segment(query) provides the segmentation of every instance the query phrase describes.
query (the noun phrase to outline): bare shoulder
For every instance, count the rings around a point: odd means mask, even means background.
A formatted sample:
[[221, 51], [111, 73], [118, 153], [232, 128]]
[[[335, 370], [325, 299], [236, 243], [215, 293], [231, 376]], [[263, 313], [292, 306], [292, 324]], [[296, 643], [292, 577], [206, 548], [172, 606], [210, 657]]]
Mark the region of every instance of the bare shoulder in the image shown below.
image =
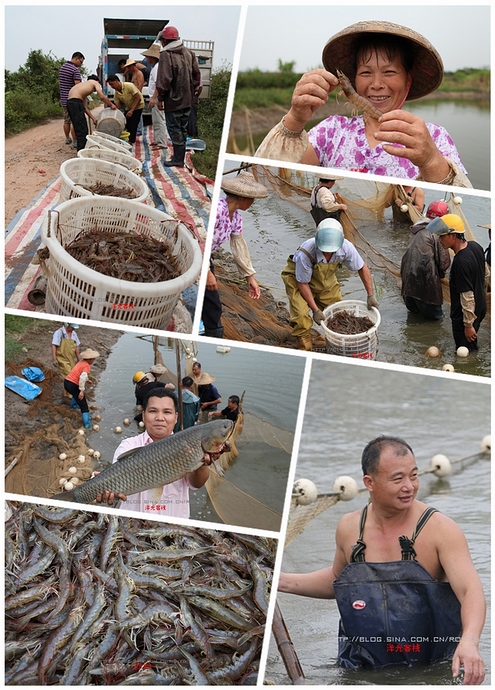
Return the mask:
[[440, 512], [434, 512], [430, 518], [426, 526], [428, 529], [429, 536], [433, 538], [434, 542], [439, 545], [446, 542], [452, 542], [456, 540], [465, 541], [465, 537], [463, 532], [459, 525], [451, 518]]
[[359, 523], [362, 512], [362, 508], [361, 509], [345, 514], [340, 520], [337, 526], [336, 535], [336, 540], [345, 539], [351, 535], [355, 537], [356, 531], [359, 531]]

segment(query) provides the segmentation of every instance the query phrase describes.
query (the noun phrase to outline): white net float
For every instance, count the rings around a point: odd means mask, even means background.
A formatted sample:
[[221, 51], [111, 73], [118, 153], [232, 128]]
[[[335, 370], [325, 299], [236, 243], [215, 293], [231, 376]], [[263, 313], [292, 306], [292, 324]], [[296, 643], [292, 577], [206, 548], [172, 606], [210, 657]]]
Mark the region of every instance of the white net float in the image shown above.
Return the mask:
[[425, 354], [428, 357], [434, 358], [439, 357], [441, 353], [438, 347], [434, 346], [430, 346], [427, 350]]
[[348, 476], [339, 476], [335, 481], [333, 487], [333, 491], [340, 494], [340, 499], [346, 501], [352, 500], [358, 493], [358, 486], [356, 481], [352, 477]]
[[449, 363], [447, 363], [442, 366], [442, 370], [448, 372], [454, 372], [455, 370], [453, 365]]
[[67, 458], [67, 454], [65, 453], [60, 453], [58, 457], [59, 457], [60, 460], [65, 460]]
[[450, 475], [452, 471], [452, 467], [450, 461], [444, 454], [438, 454], [432, 457], [430, 465], [433, 472], [437, 477], [444, 477]]
[[310, 480], [302, 478], [296, 481], [293, 486], [292, 496], [296, 499], [297, 504], [304, 505], [308, 505], [312, 503], [317, 499], [318, 493], [316, 485]]
[[74, 487], [74, 483], [73, 485], [72, 481], [69, 481], [65, 483], [64, 488], [65, 491], [69, 491], [73, 489]]
[[480, 444], [481, 452], [487, 453], [491, 453], [491, 435], [488, 435], [483, 437]]
[[97, 432], [100, 428], [98, 424], [94, 424], [92, 428], [93, 428], [93, 430]]
[[469, 353], [469, 352], [468, 348], [464, 346], [460, 346], [457, 350], [456, 352], [457, 356], [462, 357], [468, 357]]
[[116, 426], [114, 431], [117, 435], [118, 434], [122, 433], [122, 428], [120, 426]]

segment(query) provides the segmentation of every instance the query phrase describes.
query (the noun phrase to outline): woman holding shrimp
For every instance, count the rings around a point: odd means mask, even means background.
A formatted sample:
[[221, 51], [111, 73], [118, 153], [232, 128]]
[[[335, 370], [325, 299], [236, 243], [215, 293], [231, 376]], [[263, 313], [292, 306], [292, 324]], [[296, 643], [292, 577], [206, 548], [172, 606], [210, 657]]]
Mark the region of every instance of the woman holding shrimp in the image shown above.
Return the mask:
[[[443, 79], [443, 65], [439, 54], [423, 36], [405, 27], [387, 22], [369, 21], [351, 25], [331, 38], [324, 47], [322, 59], [325, 69], [316, 69], [304, 75], [295, 86], [290, 111], [267, 136], [256, 153], [259, 157], [272, 158], [328, 167], [466, 187], [471, 186], [453, 141], [443, 127], [429, 123], [402, 109], [404, 102], [422, 97], [437, 89]], [[363, 115], [350, 117], [334, 115], [312, 128], [308, 135], [303, 129], [338, 85], [356, 108], [363, 111]]]

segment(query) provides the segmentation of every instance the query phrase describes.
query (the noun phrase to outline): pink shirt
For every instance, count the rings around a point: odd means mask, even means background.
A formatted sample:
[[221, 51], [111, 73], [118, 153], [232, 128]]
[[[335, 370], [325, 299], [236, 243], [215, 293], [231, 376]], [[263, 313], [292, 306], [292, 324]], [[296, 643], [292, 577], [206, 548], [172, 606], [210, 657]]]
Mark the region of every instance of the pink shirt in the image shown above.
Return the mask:
[[212, 248], [211, 251], [215, 251], [221, 244], [230, 239], [230, 235], [242, 235], [242, 216], [240, 212], [236, 210], [233, 214], [232, 220], [230, 220], [227, 198], [221, 198], [218, 203], [216, 219], [213, 234]]
[[[419, 169], [407, 159], [390, 155], [384, 151], [380, 143], [374, 149], [370, 149], [366, 136], [364, 121], [362, 116], [348, 117], [335, 115], [328, 118], [312, 128], [308, 134], [309, 142], [313, 147], [322, 166], [378, 175], [386, 175], [401, 178], [415, 179], [419, 174]], [[466, 172], [453, 141], [446, 130], [442, 127], [431, 123], [425, 123], [428, 130], [437, 148], [442, 155], [450, 158], [462, 171]]]
[[[173, 517], [190, 518], [189, 493], [189, 489], [195, 489], [190, 484], [187, 478], [183, 478], [163, 487], [162, 496], [158, 504], [153, 504], [150, 499], [150, 491], [146, 491], [128, 496], [127, 501], [123, 502], [120, 507], [127, 510], [145, 513], [149, 515], [161, 515], [165, 517]], [[142, 447], [153, 442], [146, 430], [139, 435], [123, 440], [116, 450], [112, 462], [115, 463], [120, 455], [132, 449]]]

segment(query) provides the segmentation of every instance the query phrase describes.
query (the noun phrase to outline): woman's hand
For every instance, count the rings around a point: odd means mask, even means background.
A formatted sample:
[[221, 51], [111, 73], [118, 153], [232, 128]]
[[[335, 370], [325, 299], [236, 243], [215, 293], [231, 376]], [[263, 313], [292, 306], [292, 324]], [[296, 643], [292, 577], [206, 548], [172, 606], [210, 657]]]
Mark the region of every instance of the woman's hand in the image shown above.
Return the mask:
[[207, 275], [206, 284], [206, 290], [217, 290], [217, 282], [215, 276], [211, 270], [209, 270]]
[[260, 288], [257, 282], [253, 276], [246, 277], [248, 288], [249, 293], [249, 297], [253, 299], [260, 299]]
[[450, 168], [447, 161], [438, 150], [423, 120], [409, 112], [402, 110], [395, 110], [382, 115], [379, 129], [374, 133], [374, 137], [380, 142], [388, 142], [382, 144], [385, 151], [391, 155], [408, 159], [411, 163], [419, 168], [422, 177], [425, 181], [436, 182], [443, 180], [449, 173]]
[[307, 122], [313, 119], [314, 114], [320, 107], [326, 103], [329, 93], [337, 87], [338, 83], [338, 79], [331, 73], [323, 69], [317, 69], [303, 75], [294, 88], [291, 105], [289, 112], [285, 117], [284, 124], [289, 130], [296, 131], [303, 129]]

